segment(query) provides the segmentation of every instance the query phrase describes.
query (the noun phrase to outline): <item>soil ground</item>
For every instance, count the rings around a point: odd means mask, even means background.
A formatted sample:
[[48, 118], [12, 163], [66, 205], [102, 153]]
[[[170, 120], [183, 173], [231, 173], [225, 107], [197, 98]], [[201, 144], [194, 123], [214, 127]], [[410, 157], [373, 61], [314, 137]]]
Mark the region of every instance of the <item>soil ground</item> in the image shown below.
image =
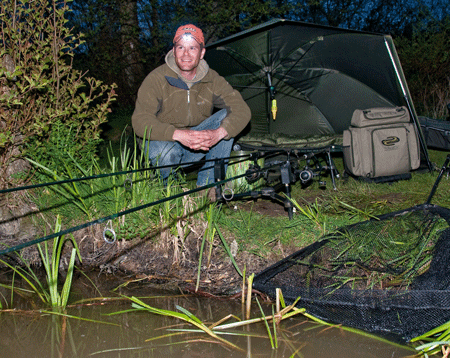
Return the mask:
[[[194, 292], [197, 281], [199, 257], [201, 241], [194, 232], [185, 239], [183, 246], [178, 253], [174, 252], [175, 242], [163, 242], [159, 239], [157, 244], [152, 238], [145, 240], [138, 239], [110, 244], [103, 242], [88, 240], [83, 240], [80, 248], [85, 261], [82, 267], [93, 269], [99, 269], [103, 275], [116, 275], [121, 279], [126, 276], [128, 280], [137, 280], [152, 284], [161, 289]], [[217, 237], [213, 246], [210, 263], [208, 265], [206, 256], [209, 248], [204, 249], [198, 293], [206, 295], [233, 295], [240, 291], [242, 286], [242, 278], [238, 273]], [[246, 269], [247, 275], [258, 272], [284, 257], [276, 253], [263, 257], [245, 252], [239, 252], [234, 258], [238, 267], [242, 270]], [[266, 216], [288, 215], [281, 204], [265, 200], [258, 200], [252, 203], [252, 210]], [[287, 255], [298, 249], [284, 247], [277, 251]], [[249, 207], [250, 203], [240, 203], [240, 209], [245, 210]], [[228, 238], [228, 246], [232, 245], [232, 239]], [[155, 232], [155, 236], [160, 234]], [[178, 255], [178, 260], [174, 257]]]

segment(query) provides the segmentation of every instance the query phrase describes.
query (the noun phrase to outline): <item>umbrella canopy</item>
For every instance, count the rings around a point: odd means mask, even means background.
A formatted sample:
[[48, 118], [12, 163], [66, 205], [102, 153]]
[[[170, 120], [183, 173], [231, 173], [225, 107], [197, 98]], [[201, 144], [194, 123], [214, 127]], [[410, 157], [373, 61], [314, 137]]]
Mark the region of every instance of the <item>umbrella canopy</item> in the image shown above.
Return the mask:
[[393, 42], [390, 36], [277, 19], [224, 39], [207, 46], [205, 58], [210, 67], [226, 78], [231, 85], [240, 92], [252, 111], [250, 134], [257, 135], [284, 135], [305, 138], [313, 136], [342, 134], [343, 130], [348, 128], [354, 110], [381, 107], [408, 106], [413, 120], [417, 121], [417, 116], [414, 110]]

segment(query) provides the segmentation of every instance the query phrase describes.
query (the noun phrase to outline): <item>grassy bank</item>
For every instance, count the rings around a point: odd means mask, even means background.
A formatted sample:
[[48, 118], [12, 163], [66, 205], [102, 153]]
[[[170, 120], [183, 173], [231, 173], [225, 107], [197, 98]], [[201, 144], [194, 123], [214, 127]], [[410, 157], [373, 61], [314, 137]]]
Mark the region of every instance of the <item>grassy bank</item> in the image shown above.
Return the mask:
[[[61, 217], [63, 228], [68, 228], [101, 218], [112, 217], [105, 222], [77, 233], [79, 241], [89, 241], [94, 250], [104, 244], [105, 233], [112, 236], [123, 246], [128, 242], [135, 241], [152, 242], [176, 263], [183, 259], [189, 241], [194, 246], [204, 242], [204, 249], [212, 253], [212, 248], [221, 247], [219, 231], [229, 244], [233, 244], [233, 251], [257, 258], [266, 258], [275, 254], [281, 258], [294, 249], [308, 245], [327, 233], [339, 227], [378, 215], [424, 203], [428, 197], [447, 155], [444, 151], [430, 150], [429, 155], [437, 170], [430, 172], [414, 172], [411, 179], [390, 183], [369, 183], [343, 177], [344, 167], [342, 155], [338, 153], [331, 154], [340, 175], [334, 191], [330, 176], [322, 178], [328, 183], [325, 189], [315, 180], [305, 188], [299, 181], [292, 185], [291, 195], [296, 211], [291, 221], [282, 204], [265, 199], [233, 201], [211, 207], [205, 197], [196, 193], [186, 196], [181, 193], [195, 188], [195, 172], [180, 175], [177, 180], [170, 180], [167, 186], [163, 185], [154, 170], [136, 171], [149, 166], [142, 154], [130, 148], [130, 123], [131, 109], [125, 109], [113, 114], [104, 131], [104, 145], [100, 152], [100, 159], [93, 158], [89, 165], [82, 166], [68, 158], [66, 167], [58, 168], [58, 172], [35, 164], [41, 174], [41, 182], [91, 176], [98, 177], [92, 180], [68, 183], [27, 192], [39, 209], [34, 215], [34, 223], [42, 235], [52, 230], [57, 216]], [[450, 208], [448, 194], [450, 183], [445, 175], [431, 203]], [[101, 175], [131, 170], [136, 172], [114, 176]], [[148, 206], [125, 215], [115, 215], [142, 206]], [[172, 200], [165, 200], [174, 195], [181, 196]], [[211, 255], [203, 257], [209, 262]], [[99, 266], [105, 262], [98, 261]]]
[[[431, 172], [413, 173], [411, 179], [390, 183], [369, 183], [341, 177], [336, 182], [336, 191], [329, 182], [326, 189], [321, 188], [316, 181], [304, 188], [299, 182], [292, 185], [291, 196], [296, 205], [296, 212], [290, 221], [282, 205], [265, 199], [227, 202], [222, 205], [216, 205], [214, 215], [206, 215], [209, 206], [205, 198], [195, 194], [168, 201], [110, 221], [119, 242], [138, 238], [160, 242], [160, 246], [182, 252], [184, 239], [195, 234], [202, 241], [206, 228], [214, 221], [229, 241], [237, 244], [238, 251], [262, 257], [273, 253], [275, 248], [283, 255], [282, 248], [297, 248], [307, 245], [333, 229], [377, 215], [424, 203], [428, 197], [438, 174], [438, 170]], [[102, 178], [86, 182], [66, 184], [35, 192], [33, 200], [37, 202], [40, 210], [40, 219], [50, 224], [59, 213], [66, 227], [110, 215], [166, 198], [195, 188], [195, 174], [183, 175], [164, 186], [153, 171], [144, 171], [136, 173]], [[95, 175], [136, 169], [148, 165], [143, 157], [138, 157], [123, 143], [108, 146], [106, 157], [101, 161], [96, 161], [88, 168], [80, 168], [77, 173], [56, 173], [47, 171], [50, 180]], [[450, 184], [445, 175], [432, 201], [433, 204], [450, 207], [450, 199], [447, 194]], [[447, 152], [430, 150], [430, 159], [439, 170], [445, 160]], [[339, 172], [343, 173], [342, 155], [335, 154], [333, 159]], [[175, 254], [176, 261], [179, 256]]]
[[[271, 250], [274, 243], [298, 247], [309, 243], [328, 230], [353, 222], [366, 219], [372, 215], [378, 215], [424, 203], [427, 199], [439, 172], [425, 173], [413, 173], [411, 180], [380, 184], [367, 183], [341, 177], [344, 170], [342, 155], [336, 152], [332, 157], [341, 176], [336, 182], [337, 190], [333, 190], [330, 177], [325, 178], [327, 182], [327, 188], [322, 190], [316, 182], [305, 188], [298, 182], [292, 186], [292, 198], [301, 206], [307, 209], [312, 215], [308, 216], [298, 210], [292, 221], [288, 220], [282, 205], [267, 205], [267, 210], [262, 210], [265, 200], [243, 202], [231, 202], [220, 207], [220, 215], [214, 216], [223, 230], [239, 240], [240, 249], [260, 255], [265, 255], [266, 250]], [[125, 109], [112, 114], [108, 127], [104, 130], [105, 145], [102, 158], [107, 158], [106, 148], [112, 148], [116, 153], [120, 153], [120, 139], [123, 133], [128, 136], [126, 129], [129, 125], [132, 109]], [[448, 207], [450, 206], [450, 199], [447, 194], [450, 184], [445, 176], [433, 198], [432, 203]], [[429, 150], [430, 159], [439, 171], [447, 155], [445, 151]], [[188, 176], [187, 181], [175, 184], [172, 190], [178, 190], [177, 187], [192, 188], [193, 184]], [[162, 210], [167, 212], [162, 217], [168, 218], [167, 211], [171, 205], [167, 204]], [[182, 203], [173, 203], [173, 207], [182, 207]], [[108, 162], [102, 159], [101, 164], [108, 166]], [[161, 214], [154, 217], [159, 221]], [[271, 210], [280, 214], [270, 214]], [[196, 208], [204, 204], [198, 203]], [[156, 190], [162, 192], [162, 187]]]

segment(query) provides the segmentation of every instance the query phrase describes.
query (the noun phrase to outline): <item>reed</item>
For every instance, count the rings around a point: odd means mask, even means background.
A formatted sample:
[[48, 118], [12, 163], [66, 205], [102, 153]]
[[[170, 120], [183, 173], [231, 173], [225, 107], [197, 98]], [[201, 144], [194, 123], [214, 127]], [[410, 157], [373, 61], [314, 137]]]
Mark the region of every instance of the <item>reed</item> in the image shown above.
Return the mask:
[[[253, 324], [260, 323], [266, 324], [267, 336], [274, 350], [278, 348], [277, 337], [277, 329], [276, 325], [282, 320], [290, 318], [298, 314], [304, 313], [305, 309], [300, 309], [295, 307], [296, 302], [289, 306], [284, 306], [281, 311], [268, 316], [264, 314], [262, 307], [258, 302], [262, 315], [261, 317], [253, 318], [242, 320], [231, 314], [229, 314], [215, 322], [211, 324], [206, 324], [193, 314], [184, 308], [176, 305], [176, 311], [161, 309], [150, 306], [137, 297], [127, 297], [132, 303], [132, 310], [128, 310], [111, 313], [111, 316], [130, 312], [131, 311], [145, 311], [154, 314], [171, 317], [176, 320], [180, 320], [194, 327], [193, 329], [189, 328], [169, 328], [170, 333], [146, 340], [147, 342], [190, 333], [204, 333], [223, 346], [239, 352], [245, 352], [244, 349], [221, 337], [221, 335], [237, 335], [247, 337], [256, 335], [250, 331], [236, 331], [237, 328], [247, 327]], [[248, 297], [250, 304], [252, 291], [251, 287], [253, 275], [251, 275], [248, 280], [250, 294]], [[230, 323], [225, 323], [232, 318], [237, 321]], [[272, 330], [270, 329], [269, 322], [272, 326]], [[260, 335], [257, 337], [266, 337]], [[249, 307], [248, 313], [251, 311]]]
[[[83, 189], [80, 188], [80, 185], [75, 182], [67, 183], [61, 184], [61, 187], [57, 186], [53, 186], [51, 189], [61, 196], [74, 205], [90, 219], [92, 219], [92, 212], [88, 200], [86, 200], [86, 196], [83, 192]], [[48, 174], [54, 181], [59, 181], [68, 179], [75, 179], [69, 166], [65, 165], [65, 172], [66, 176], [64, 177], [55, 170], [53, 170], [41, 164], [30, 159], [28, 161]]]
[[421, 344], [415, 348], [419, 353], [421, 355], [427, 358], [431, 355], [436, 355], [442, 353], [443, 357], [448, 357], [450, 352], [450, 322], [446, 322], [446, 323], [427, 332], [420, 336], [411, 339], [411, 343], [421, 342]]
[[186, 322], [196, 327], [214, 339], [218, 341], [228, 347], [239, 351], [243, 351], [242, 349], [230, 342], [224, 339], [219, 336], [209, 327], [193, 314], [187, 310], [177, 305], [176, 307], [180, 312], [173, 311], [155, 308], [148, 305], [139, 299], [135, 297], [131, 297], [130, 299], [132, 302], [132, 307], [138, 310], [145, 310], [149, 312], [161, 315], [172, 317]]
[[[42, 283], [37, 274], [28, 261], [26, 261], [20, 254], [16, 254], [21, 265], [14, 266], [0, 258], [0, 262], [13, 270], [14, 278], [16, 275], [22, 278], [25, 282], [44, 304], [49, 305], [55, 308], [65, 308], [67, 305], [71, 289], [76, 257], [81, 261], [81, 256], [76, 242], [72, 235], [70, 238], [64, 235], [56, 237], [53, 241], [52, 252], [50, 256], [47, 240], [42, 244], [37, 244], [42, 263], [45, 269], [47, 286]], [[71, 242], [73, 246], [71, 253], [65, 281], [61, 288], [59, 284], [59, 268], [63, 249], [67, 241]], [[19, 292], [24, 290], [15, 286], [13, 278], [13, 283], [7, 288], [11, 289], [11, 305], [13, 305], [13, 297], [14, 291]], [[58, 215], [56, 222], [54, 232], [56, 233], [61, 231], [61, 220]]]
[[[37, 245], [46, 273], [50, 303], [52, 307], [58, 307], [65, 308], [68, 301], [72, 283], [76, 256], [82, 261], [81, 255], [77, 244], [73, 236], [68, 238], [64, 235], [54, 238], [52, 252], [50, 257], [47, 240], [43, 245], [39, 244]], [[61, 290], [58, 289], [59, 273], [59, 268], [63, 247], [68, 240], [74, 245], [71, 251], [70, 259], [67, 270], [66, 278]], [[61, 220], [58, 215], [55, 227], [55, 233], [61, 231]]]

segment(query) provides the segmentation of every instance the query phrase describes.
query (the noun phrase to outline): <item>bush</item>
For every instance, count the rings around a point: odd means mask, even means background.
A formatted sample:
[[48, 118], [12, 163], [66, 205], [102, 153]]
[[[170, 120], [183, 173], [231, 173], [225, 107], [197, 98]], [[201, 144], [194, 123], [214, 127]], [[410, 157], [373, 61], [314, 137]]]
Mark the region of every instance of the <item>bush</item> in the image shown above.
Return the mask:
[[80, 35], [73, 35], [66, 26], [67, 1], [0, 0], [0, 21], [2, 28], [2, 36], [0, 40], [0, 126], [0, 188], [5, 186], [7, 181], [6, 168], [16, 159], [27, 155], [50, 167], [57, 165], [54, 158], [62, 155], [61, 151], [71, 153], [81, 164], [95, 154], [95, 148], [100, 140], [100, 125], [106, 121], [110, 104], [115, 99], [114, 85], [108, 86], [93, 78], [87, 77], [85, 73], [73, 69], [72, 64], [74, 50], [83, 45]]
[[418, 114], [438, 119], [445, 119], [449, 116], [447, 105], [450, 104], [450, 18], [446, 17], [440, 22], [434, 21], [422, 26], [418, 25], [411, 37], [399, 37], [396, 41], [396, 46], [398, 50], [404, 72], [409, 84], [409, 88], [415, 104]]

